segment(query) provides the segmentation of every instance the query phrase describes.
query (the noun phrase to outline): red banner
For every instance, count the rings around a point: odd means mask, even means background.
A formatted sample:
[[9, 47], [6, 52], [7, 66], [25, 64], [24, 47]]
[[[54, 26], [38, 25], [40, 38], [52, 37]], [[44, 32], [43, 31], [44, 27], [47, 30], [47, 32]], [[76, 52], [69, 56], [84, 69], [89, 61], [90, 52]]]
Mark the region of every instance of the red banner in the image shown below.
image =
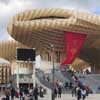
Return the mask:
[[78, 33], [71, 32], [67, 32], [65, 33], [66, 45], [65, 44], [66, 48], [67, 58], [63, 61], [62, 61], [61, 65], [70, 64], [72, 63], [79, 54], [80, 53], [80, 49], [82, 48], [85, 41], [87, 35], [86, 34]]

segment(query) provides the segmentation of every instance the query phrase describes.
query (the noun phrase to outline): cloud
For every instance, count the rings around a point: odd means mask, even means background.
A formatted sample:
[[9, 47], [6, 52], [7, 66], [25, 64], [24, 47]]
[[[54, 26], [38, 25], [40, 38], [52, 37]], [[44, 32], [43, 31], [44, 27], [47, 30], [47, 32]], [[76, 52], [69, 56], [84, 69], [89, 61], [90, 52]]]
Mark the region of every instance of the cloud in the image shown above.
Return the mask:
[[0, 9], [0, 40], [4, 39], [8, 40], [10, 36], [7, 34], [7, 25], [10, 20], [12, 17], [13, 16], [17, 13], [21, 12], [27, 9], [30, 9], [36, 5], [32, 4], [32, 0], [24, 0], [26, 1], [22, 0], [9, 0], [9, 2], [6, 0], [0, 0], [0, 7], [3, 9]]
[[0, 0], [1, 3], [5, 3], [5, 4], [9, 3], [10, 0]]
[[28, 9], [44, 8], [67, 8], [71, 9], [84, 10], [89, 11], [91, 12], [100, 14], [100, 0], [0, 0], [0, 9], [1, 7], [0, 12], [0, 37], [4, 39], [7, 39], [8, 40], [10, 36], [7, 35], [7, 31], [6, 29], [7, 25], [11, 18], [13, 16], [17, 13], [22, 12]]

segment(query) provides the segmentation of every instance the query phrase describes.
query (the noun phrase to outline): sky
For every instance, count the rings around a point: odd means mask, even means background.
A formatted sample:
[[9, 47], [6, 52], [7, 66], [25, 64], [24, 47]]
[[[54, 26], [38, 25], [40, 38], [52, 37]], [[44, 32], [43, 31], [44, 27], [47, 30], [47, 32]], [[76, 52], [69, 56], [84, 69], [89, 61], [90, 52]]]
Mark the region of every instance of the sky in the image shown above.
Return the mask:
[[7, 25], [11, 19], [12, 17], [13, 16], [18, 13], [21, 12], [22, 12], [29, 9], [33, 9], [48, 8], [61, 8], [68, 9], [83, 10], [94, 13], [100, 15], [100, 0], [0, 0], [0, 41], [5, 40], [11, 40], [12, 38], [8, 35], [7, 30]]
[[26, 11], [24, 10], [32, 9], [47, 8], [63, 8], [79, 10], [83, 10], [94, 13], [99, 14], [100, 14], [100, 0], [0, 0], [0, 41], [3, 40], [8, 40], [12, 38], [7, 34], [7, 25], [10, 20], [12, 17], [13, 16], [18, 13], [21, 12]]

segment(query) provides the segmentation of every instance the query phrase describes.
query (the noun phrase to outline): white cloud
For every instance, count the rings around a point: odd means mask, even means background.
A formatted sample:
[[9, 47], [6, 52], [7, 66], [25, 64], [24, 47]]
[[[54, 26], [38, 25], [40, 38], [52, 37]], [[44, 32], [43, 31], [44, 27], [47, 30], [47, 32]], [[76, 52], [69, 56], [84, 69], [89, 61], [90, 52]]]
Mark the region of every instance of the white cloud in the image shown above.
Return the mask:
[[27, 9], [31, 9], [34, 5], [33, 5], [31, 0], [24, 0], [26, 1], [22, 0], [9, 0], [9, 2], [7, 3], [0, 1], [0, 8], [3, 8], [1, 9], [0, 10], [0, 40], [4, 39], [8, 39], [6, 40], [11, 39], [9, 35], [8, 37], [7, 30], [7, 25], [11, 18], [11, 17], [17, 13], [21, 12]]
[[[8, 23], [11, 17], [17, 13], [21, 12], [27, 9], [44, 8], [67, 8], [81, 10], [85, 10], [93, 12], [96, 12], [97, 10], [100, 11], [97, 9], [100, 9], [100, 0], [0, 0], [0, 9], [1, 7], [0, 12], [0, 37], [5, 37], [2, 39], [6, 38], [4, 39], [10, 39], [8, 38], [10, 37], [6, 36], [7, 32], [6, 27], [7, 27], [7, 23]], [[1, 35], [5, 34], [4, 35], [4, 36]]]

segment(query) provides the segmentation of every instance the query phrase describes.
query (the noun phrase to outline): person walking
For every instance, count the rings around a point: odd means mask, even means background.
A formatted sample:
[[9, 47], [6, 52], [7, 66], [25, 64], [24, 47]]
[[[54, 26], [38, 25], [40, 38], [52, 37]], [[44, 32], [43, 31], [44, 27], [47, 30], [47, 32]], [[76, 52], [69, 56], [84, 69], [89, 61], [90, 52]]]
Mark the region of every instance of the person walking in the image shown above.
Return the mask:
[[24, 90], [23, 92], [23, 87], [20, 87], [20, 100], [24, 99], [23, 98], [23, 94]]
[[54, 89], [54, 96], [56, 99], [57, 95], [58, 90], [56, 86]]
[[73, 86], [72, 90], [71, 94], [72, 92], [72, 97], [75, 96], [76, 96], [76, 88], [78, 87], [74, 86]]
[[44, 94], [44, 90], [43, 87], [40, 86], [40, 97], [44, 97], [43, 94]]
[[59, 84], [58, 91], [58, 99], [60, 97], [61, 99], [62, 89], [61, 84], [60, 86]]
[[82, 96], [83, 100], [85, 100], [86, 96], [86, 90], [84, 89], [82, 89]]
[[10, 100], [10, 89], [8, 88], [5, 90], [6, 100]]
[[34, 94], [34, 99], [32, 100], [36, 99], [34, 100], [38, 100], [38, 94], [39, 94], [37, 85], [36, 83], [36, 87], [34, 89], [33, 96]]
[[50, 80], [49, 76], [47, 76], [47, 80], [49, 83]]
[[14, 100], [15, 93], [15, 89], [13, 87], [11, 90], [11, 100]]
[[72, 85], [73, 85], [71, 81], [69, 84], [69, 89], [71, 90], [72, 89]]
[[80, 100], [81, 98], [81, 89], [79, 87], [77, 90], [77, 100]]
[[68, 90], [68, 86], [69, 86], [67, 81], [65, 82], [65, 86], [66, 92]]

